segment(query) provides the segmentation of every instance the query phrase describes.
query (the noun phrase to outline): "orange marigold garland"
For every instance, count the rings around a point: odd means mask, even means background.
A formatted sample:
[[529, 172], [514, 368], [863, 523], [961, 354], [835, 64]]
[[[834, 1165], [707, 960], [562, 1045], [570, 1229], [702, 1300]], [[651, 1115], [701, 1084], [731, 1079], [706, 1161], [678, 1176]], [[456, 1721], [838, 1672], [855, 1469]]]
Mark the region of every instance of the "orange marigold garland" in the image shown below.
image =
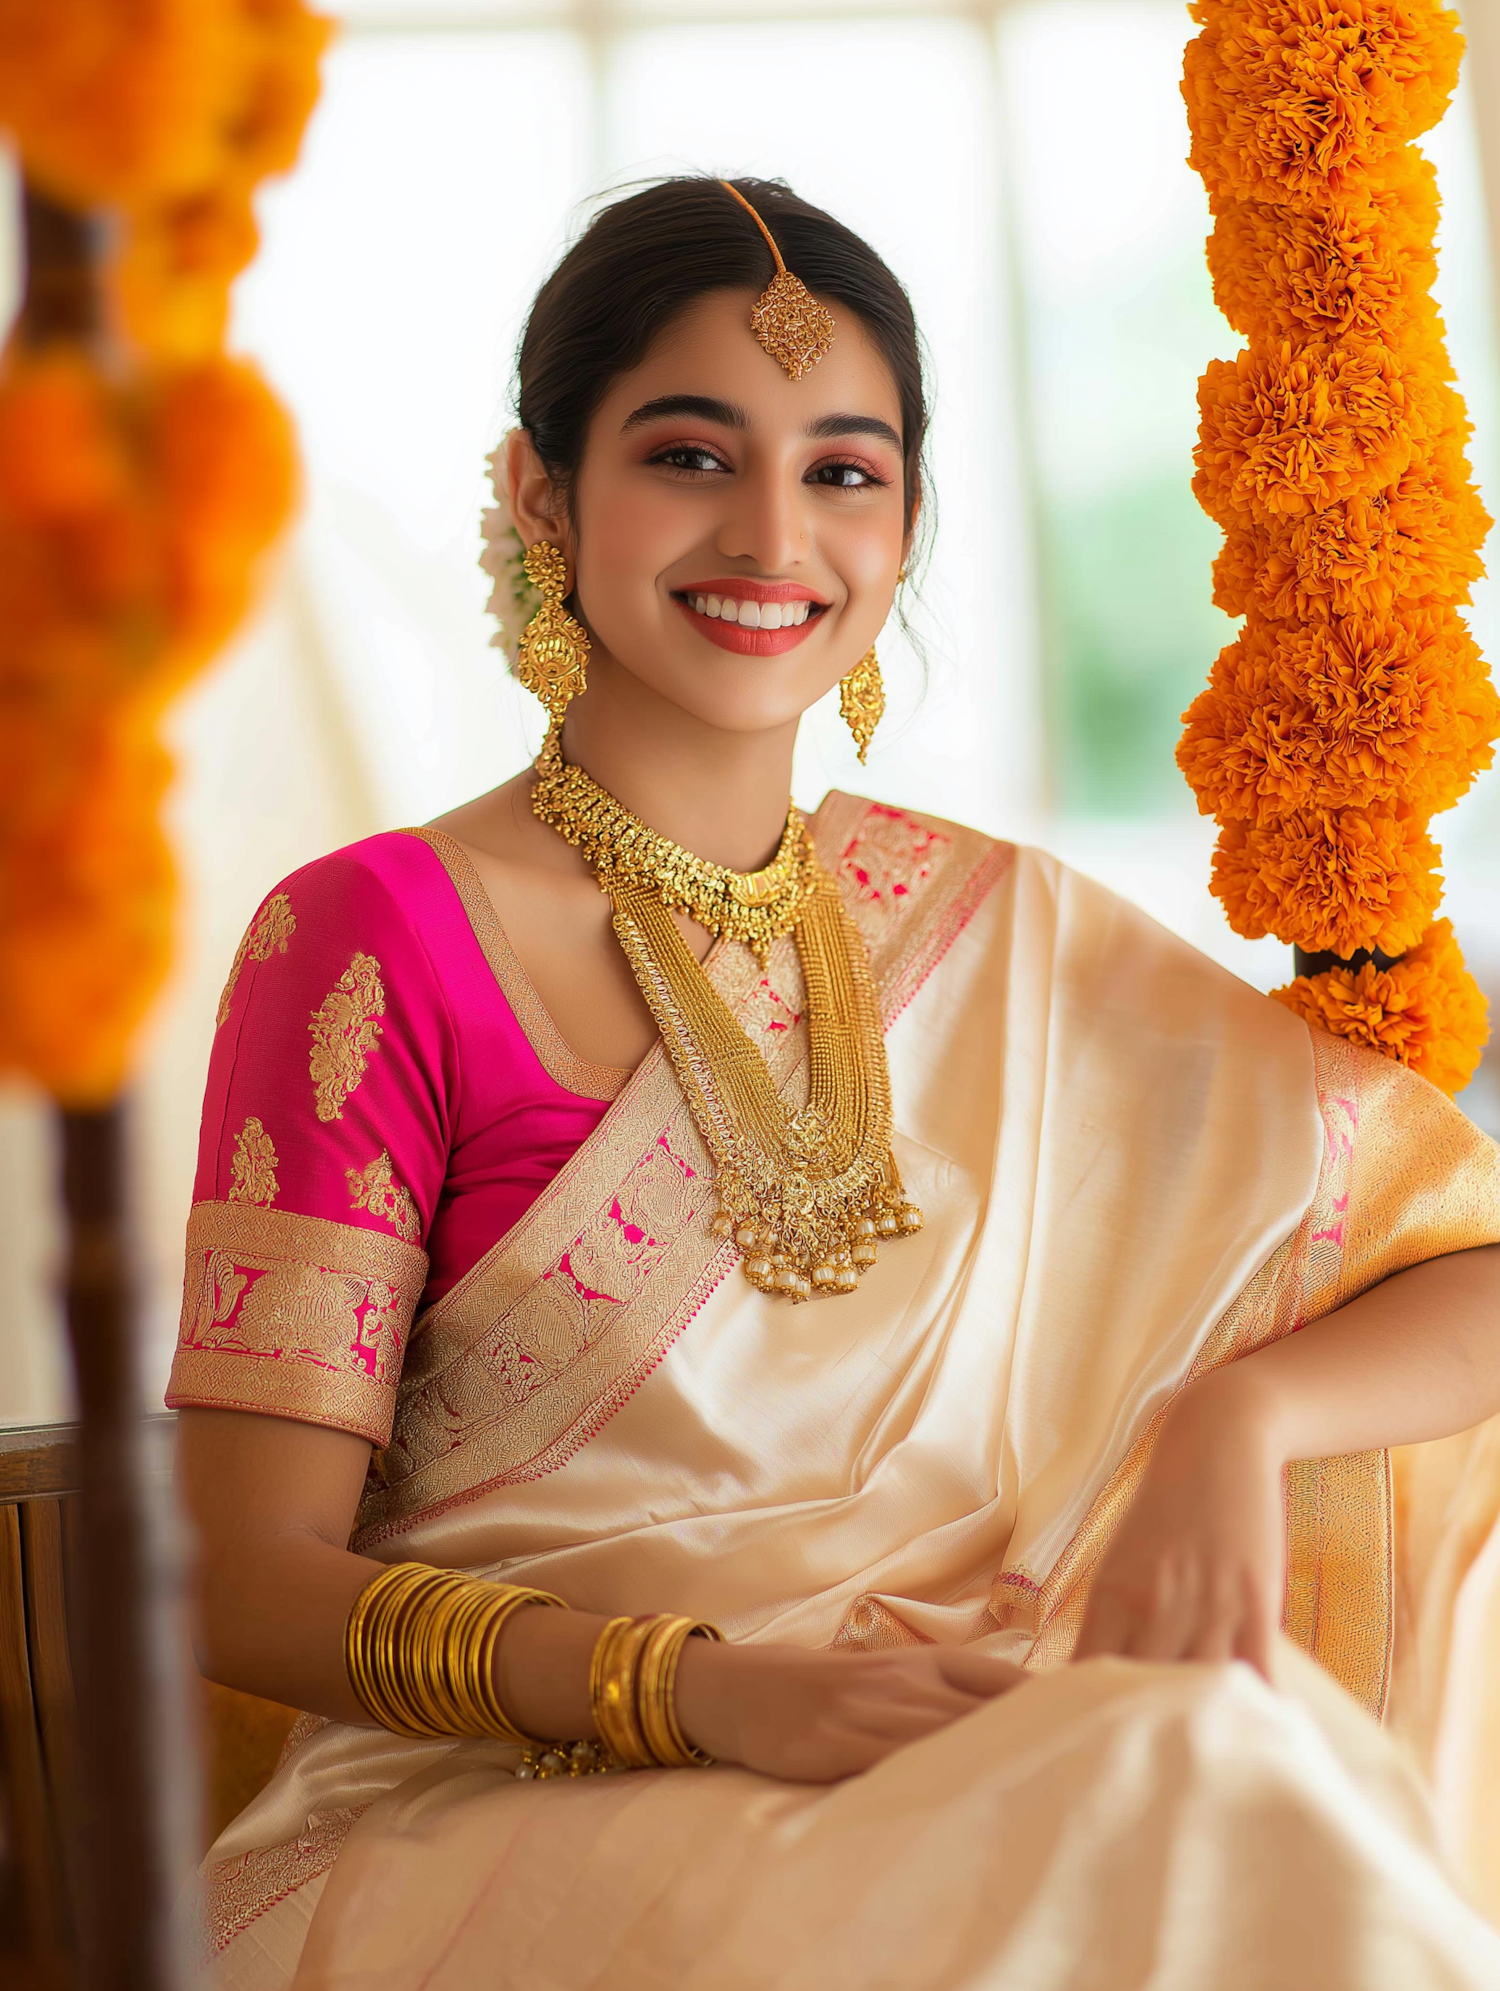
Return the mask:
[[1433, 170], [1411, 142], [1440, 118], [1457, 79], [1462, 40], [1455, 15], [1437, 0], [1193, 0], [1201, 33], [1188, 45], [1183, 86], [1192, 130], [1191, 162], [1205, 180], [1215, 223], [1207, 254], [1218, 305], [1248, 343], [1231, 361], [1211, 363], [1202, 380], [1195, 494], [1226, 534], [1214, 571], [1216, 603], [1245, 622], [1189, 711], [1177, 758], [1203, 809], [1221, 822], [1212, 883], [1236, 931], [1254, 939], [1273, 933], [1307, 955], [1340, 957], [1276, 993], [1307, 1019], [1402, 1060], [1451, 1093], [1469, 1081], [1488, 1035], [1484, 1005], [1446, 920], [1432, 921], [1442, 888], [1427, 819], [1454, 804], [1493, 757], [1500, 702], [1463, 617], [1488, 525], [1464, 453], [1468, 430], [1431, 294], [1438, 204]]
[[164, 704], [224, 641], [245, 611], [261, 558], [291, 512], [297, 481], [291, 422], [254, 367], [220, 351], [230, 281], [257, 245], [249, 200], [258, 177], [293, 163], [328, 26], [294, 0], [0, 0], [0, 121], [14, 133], [29, 186], [71, 210], [105, 209], [116, 248], [102, 271], [106, 340], [37, 332], [26, 312], [0, 363], [0, 1068], [26, 1071], [68, 1105], [97, 1106], [120, 1090], [129, 1044], [169, 965], [174, 877], [159, 814], [172, 768], [155, 730]]

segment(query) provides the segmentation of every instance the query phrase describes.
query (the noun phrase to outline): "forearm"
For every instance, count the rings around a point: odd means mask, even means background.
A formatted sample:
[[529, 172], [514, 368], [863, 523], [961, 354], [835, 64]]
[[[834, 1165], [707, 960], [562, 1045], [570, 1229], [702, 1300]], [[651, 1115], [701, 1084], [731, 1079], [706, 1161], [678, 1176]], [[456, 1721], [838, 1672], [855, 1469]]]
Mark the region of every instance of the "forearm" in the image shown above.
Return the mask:
[[[206, 1673], [226, 1684], [342, 1721], [368, 1724], [369, 1718], [352, 1691], [345, 1664], [345, 1629], [353, 1601], [386, 1565], [302, 1536], [262, 1543], [227, 1570], [208, 1573], [202, 1587], [200, 1661]], [[502, 1704], [525, 1732], [543, 1737], [583, 1738], [595, 1734], [588, 1692], [590, 1656], [605, 1619], [589, 1613], [535, 1607], [517, 1614], [508, 1624], [496, 1656], [496, 1687]]]
[[1500, 1246], [1492, 1245], [1427, 1261], [1389, 1278], [1337, 1311], [1195, 1383], [1182, 1393], [1169, 1422], [1222, 1416], [1253, 1419], [1278, 1462], [1344, 1454], [1447, 1436], [1500, 1412]]
[[311, 1537], [292, 1535], [245, 1545], [232, 1557], [209, 1554], [202, 1558], [196, 1645], [199, 1664], [206, 1676], [234, 1688], [342, 1721], [367, 1721], [349, 1685], [344, 1658], [344, 1630], [354, 1599], [383, 1566]]
[[[369, 1444], [346, 1433], [248, 1413], [193, 1408], [180, 1415], [177, 1454], [178, 1488], [198, 1538], [198, 1605], [195, 1645], [204, 1674], [229, 1686], [347, 1722], [368, 1722], [346, 1676], [345, 1629], [358, 1594], [387, 1566], [346, 1548], [369, 1461]], [[588, 1695], [589, 1663], [603, 1618], [587, 1613], [536, 1607], [519, 1612], [506, 1627], [496, 1659], [496, 1691], [522, 1730], [540, 1737], [585, 1737], [593, 1734]]]

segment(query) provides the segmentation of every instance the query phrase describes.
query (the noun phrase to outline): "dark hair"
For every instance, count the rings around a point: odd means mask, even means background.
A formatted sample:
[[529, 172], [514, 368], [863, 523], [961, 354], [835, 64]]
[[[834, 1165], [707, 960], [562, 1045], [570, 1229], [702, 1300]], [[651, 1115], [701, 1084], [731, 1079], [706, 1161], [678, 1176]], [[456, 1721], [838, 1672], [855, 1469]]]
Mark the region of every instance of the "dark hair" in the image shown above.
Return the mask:
[[[693, 176], [667, 179], [613, 202], [601, 211], [543, 284], [533, 305], [518, 353], [518, 417], [559, 487], [568, 491], [582, 458], [589, 423], [614, 380], [640, 362], [657, 336], [694, 300], [718, 289], [764, 289], [775, 273], [774, 257], [753, 220], [716, 179]], [[907, 521], [922, 489], [921, 460], [928, 418], [921, 355], [911, 304], [902, 285], [869, 245], [833, 217], [799, 198], [785, 183], [745, 178], [733, 182], [764, 218], [789, 269], [816, 295], [856, 313], [891, 370], [901, 407]]]

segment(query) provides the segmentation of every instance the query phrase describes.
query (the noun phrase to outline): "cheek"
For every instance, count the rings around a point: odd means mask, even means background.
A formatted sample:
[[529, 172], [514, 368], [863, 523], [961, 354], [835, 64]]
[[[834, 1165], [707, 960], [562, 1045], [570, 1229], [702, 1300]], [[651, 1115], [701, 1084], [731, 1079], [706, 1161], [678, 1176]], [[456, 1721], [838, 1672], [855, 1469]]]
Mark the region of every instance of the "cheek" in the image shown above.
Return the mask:
[[623, 592], [635, 597], [656, 592], [656, 578], [694, 546], [700, 530], [693, 508], [669, 488], [623, 484], [615, 490], [599, 489], [590, 494], [593, 501], [580, 506], [580, 535], [585, 578], [603, 583], [612, 593]]
[[871, 590], [888, 589], [893, 570], [900, 563], [903, 534], [899, 508], [882, 506], [880, 511], [836, 521], [824, 535], [825, 552], [852, 596]]

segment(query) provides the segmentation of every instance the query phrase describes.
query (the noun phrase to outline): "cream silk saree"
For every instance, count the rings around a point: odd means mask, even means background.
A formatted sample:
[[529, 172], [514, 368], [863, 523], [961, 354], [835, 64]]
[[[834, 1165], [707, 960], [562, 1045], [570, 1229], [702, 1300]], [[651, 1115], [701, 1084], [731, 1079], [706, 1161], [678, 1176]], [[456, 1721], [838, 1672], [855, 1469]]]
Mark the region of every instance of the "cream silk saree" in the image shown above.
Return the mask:
[[[1037, 1677], [977, 1714], [838, 1787], [788, 1787], [734, 1768], [518, 1784], [502, 1744], [423, 1743], [303, 1717], [273, 1783], [222, 1836], [205, 1864], [205, 1923], [220, 1985], [643, 1991], [680, 1987], [1103, 1988], [1500, 1986], [1500, 1939], [1458, 1890], [1500, 1907], [1495, 1741], [1500, 1738], [1500, 1449], [1488, 1427], [1397, 1461], [1380, 1454], [1298, 1465], [1289, 1476], [1290, 1573], [1279, 1693], [1240, 1666], [1067, 1665], [1092, 1572], [1145, 1464], [1161, 1411], [1188, 1379], [1294, 1330], [1408, 1264], [1500, 1238], [1500, 1152], [1423, 1080], [1306, 1026], [1056, 860], [848, 796], [830, 796], [813, 830], [867, 938], [887, 1020], [900, 1169], [927, 1227], [889, 1247], [852, 1297], [795, 1308], [755, 1293], [710, 1231], [711, 1168], [659, 1046], [528, 1214], [415, 1324], [354, 1537], [363, 1552], [536, 1582], [595, 1612], [674, 1610], [714, 1619], [734, 1639], [859, 1648], [960, 1640], [1027, 1664]], [[716, 949], [709, 968], [795, 1104], [806, 1095], [806, 1047], [796, 949], [780, 942], [765, 973], [738, 947]], [[199, 1345], [233, 1236], [211, 1214], [190, 1252], [184, 1342]], [[1439, 1847], [1416, 1761], [1436, 1780], [1447, 1845]]]

